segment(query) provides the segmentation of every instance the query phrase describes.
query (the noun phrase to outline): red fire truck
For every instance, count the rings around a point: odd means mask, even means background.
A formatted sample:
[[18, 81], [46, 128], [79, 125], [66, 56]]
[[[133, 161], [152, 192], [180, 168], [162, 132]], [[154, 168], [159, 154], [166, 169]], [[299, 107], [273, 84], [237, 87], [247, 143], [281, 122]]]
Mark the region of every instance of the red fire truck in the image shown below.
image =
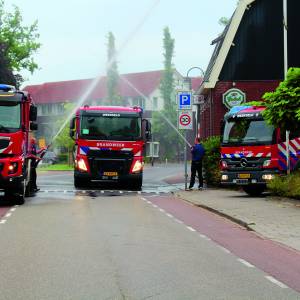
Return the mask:
[[[266, 189], [266, 184], [269, 180], [273, 179], [276, 174], [284, 174], [287, 169], [287, 149], [285, 141], [285, 133], [278, 128], [274, 128], [268, 125], [263, 118], [262, 113], [265, 107], [245, 106], [238, 106], [233, 108], [225, 115], [221, 149], [221, 183], [225, 185], [238, 185], [242, 186], [245, 192], [254, 196], [259, 195]], [[290, 144], [289, 148], [290, 164], [292, 170], [300, 168], [300, 129], [296, 129], [290, 133]]]
[[30, 193], [30, 165], [32, 160], [30, 158], [29, 131], [37, 129], [37, 124], [32, 122], [36, 121], [37, 115], [37, 110], [30, 96], [27, 92], [18, 91], [12, 86], [0, 84], [0, 189], [5, 192], [5, 196], [14, 200], [16, 204], [24, 204], [24, 197]]
[[146, 141], [150, 139], [151, 131], [151, 126], [149, 121], [143, 118], [143, 111], [140, 107], [98, 106], [85, 106], [78, 109], [75, 117], [71, 120], [70, 127], [70, 136], [75, 139], [75, 156], [74, 185], [79, 188], [87, 186], [92, 182], [108, 182], [125, 183], [129, 186], [136, 189], [140, 189], [142, 185], [143, 175], [143, 154]]

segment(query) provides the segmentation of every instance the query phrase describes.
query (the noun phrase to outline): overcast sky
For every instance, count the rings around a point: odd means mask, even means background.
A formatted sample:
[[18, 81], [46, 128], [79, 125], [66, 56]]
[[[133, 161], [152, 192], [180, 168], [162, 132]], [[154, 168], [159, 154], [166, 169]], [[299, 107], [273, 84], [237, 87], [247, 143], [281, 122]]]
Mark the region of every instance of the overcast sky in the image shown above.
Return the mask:
[[[27, 79], [24, 85], [56, 81], [91, 78], [96, 76], [105, 74], [105, 66], [107, 54], [107, 32], [112, 31], [116, 39], [116, 47], [126, 44], [121, 50], [118, 59], [119, 73], [131, 73], [163, 69], [163, 47], [162, 43], [164, 26], [169, 26], [171, 34], [175, 41], [175, 48], [174, 65], [184, 76], [190, 67], [197, 66], [205, 69], [209, 61], [213, 48], [210, 44], [224, 28], [217, 23], [222, 16], [230, 17], [236, 6], [236, 0], [160, 0], [53, 0], [49, 1], [37, 0], [5, 0], [6, 10], [10, 10], [13, 4], [17, 5], [21, 10], [25, 26], [30, 24], [37, 19], [42, 46], [35, 57], [40, 68], [33, 75], [23, 74]], [[196, 76], [200, 75], [198, 70], [194, 70], [190, 75]], [[136, 30], [138, 24], [142, 25]]]

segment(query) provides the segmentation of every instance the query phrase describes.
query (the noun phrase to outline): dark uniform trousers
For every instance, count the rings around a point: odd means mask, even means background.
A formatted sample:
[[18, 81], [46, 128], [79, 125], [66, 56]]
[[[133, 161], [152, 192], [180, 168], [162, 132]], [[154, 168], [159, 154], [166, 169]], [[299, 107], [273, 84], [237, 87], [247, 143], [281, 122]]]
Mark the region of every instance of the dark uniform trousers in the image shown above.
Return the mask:
[[198, 175], [199, 183], [199, 187], [203, 187], [203, 183], [202, 166], [202, 160], [198, 161], [192, 161], [191, 168], [191, 178], [189, 188], [192, 188], [194, 186], [195, 182], [196, 172]]

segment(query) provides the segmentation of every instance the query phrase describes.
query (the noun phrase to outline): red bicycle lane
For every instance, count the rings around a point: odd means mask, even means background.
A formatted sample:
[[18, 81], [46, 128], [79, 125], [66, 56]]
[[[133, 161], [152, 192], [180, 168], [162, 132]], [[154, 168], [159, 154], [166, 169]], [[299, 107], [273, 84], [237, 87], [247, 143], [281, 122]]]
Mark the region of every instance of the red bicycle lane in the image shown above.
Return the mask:
[[300, 252], [280, 244], [264, 238], [224, 218], [206, 210], [198, 207], [172, 196], [158, 196], [152, 197], [143, 196], [149, 201], [156, 205], [183, 222], [186, 225], [191, 227], [200, 233], [205, 235], [216, 243], [225, 248], [238, 257], [244, 259], [258, 268], [268, 274], [297, 291], [300, 292]]

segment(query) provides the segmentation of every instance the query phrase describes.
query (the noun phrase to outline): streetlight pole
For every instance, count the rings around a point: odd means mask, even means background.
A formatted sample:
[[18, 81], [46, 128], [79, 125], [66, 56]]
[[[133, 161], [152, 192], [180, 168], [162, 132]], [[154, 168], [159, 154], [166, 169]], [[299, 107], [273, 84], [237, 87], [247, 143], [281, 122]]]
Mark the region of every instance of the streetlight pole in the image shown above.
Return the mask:
[[[188, 84], [188, 87], [189, 91], [192, 91], [192, 82], [190, 77], [189, 76], [190, 71], [194, 69], [198, 69], [202, 72], [202, 76], [204, 76], [204, 72], [202, 68], [198, 67], [191, 67], [187, 72], [185, 80]], [[185, 143], [184, 146], [184, 155], [185, 173], [185, 190], [187, 190], [187, 180], [188, 176], [187, 169], [187, 143]], [[197, 108], [197, 134], [196, 134], [198, 138], [198, 126], [200, 112], [199, 114], [199, 108]], [[187, 130], [185, 130], [185, 140], [187, 140]]]
[[[194, 69], [197, 69], [201, 71], [202, 78], [203, 76], [204, 78], [204, 74], [205, 74], [202, 68], [198, 67], [191, 67], [187, 72], [187, 73], [186, 77], [189, 83], [189, 89], [192, 90], [191, 79], [190, 77], [189, 79], [189, 72]], [[196, 116], [197, 129], [195, 130], [197, 131], [196, 136], [199, 137], [201, 136], [199, 136], [200, 116], [200, 107], [201, 106], [197, 105]]]

